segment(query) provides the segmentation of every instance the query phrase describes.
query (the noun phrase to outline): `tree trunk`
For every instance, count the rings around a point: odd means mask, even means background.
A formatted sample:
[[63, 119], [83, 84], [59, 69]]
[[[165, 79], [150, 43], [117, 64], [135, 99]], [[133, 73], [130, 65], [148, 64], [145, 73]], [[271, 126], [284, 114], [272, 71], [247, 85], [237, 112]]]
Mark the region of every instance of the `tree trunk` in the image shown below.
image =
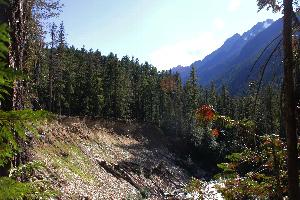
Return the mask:
[[55, 30], [56, 28], [54, 24], [52, 25], [51, 34], [51, 42], [50, 57], [49, 62], [50, 60], [49, 67], [49, 96], [48, 109], [51, 113], [53, 110], [53, 91], [54, 67], [54, 58], [55, 34]]
[[295, 89], [293, 73], [293, 61], [292, 38], [292, 22], [293, 4], [293, 0], [284, 0], [284, 16], [283, 33], [284, 55], [284, 102], [285, 129], [286, 131], [287, 140], [288, 160], [288, 194], [290, 200], [298, 200], [299, 194], [299, 182], [297, 161], [298, 157], [297, 146], [296, 119], [295, 110]]
[[[296, 124], [297, 130], [297, 134], [300, 135], [300, 38], [298, 38], [298, 41], [297, 46], [298, 50], [297, 55], [298, 53], [297, 62], [295, 66], [295, 90], [296, 108], [296, 114], [297, 126]], [[298, 161], [299, 163], [299, 158]]]
[[[24, 25], [25, 21], [24, 16], [23, 10], [24, 12], [24, 4], [22, 0], [16, 0], [10, 2], [9, 19], [9, 24], [11, 31], [11, 42], [9, 55], [10, 57], [10, 63], [9, 61], [10, 67], [11, 67], [18, 70], [22, 70], [23, 66], [24, 50], [25, 45], [24, 44], [25, 35], [24, 34]], [[23, 104], [22, 95], [24, 89], [23, 86], [23, 82], [18, 80], [14, 80], [12, 100], [13, 108], [13, 109], [17, 110], [21, 110], [23, 108]]]

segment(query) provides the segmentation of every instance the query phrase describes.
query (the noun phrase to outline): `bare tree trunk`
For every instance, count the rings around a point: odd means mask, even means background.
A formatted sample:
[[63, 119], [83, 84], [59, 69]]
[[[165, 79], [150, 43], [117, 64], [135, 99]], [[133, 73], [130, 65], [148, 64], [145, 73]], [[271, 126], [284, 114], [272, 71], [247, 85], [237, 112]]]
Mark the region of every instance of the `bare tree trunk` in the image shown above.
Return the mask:
[[[23, 62], [25, 45], [24, 43], [25, 39], [25, 30], [24, 26], [25, 22], [24, 4], [23, 0], [13, 0], [5, 2], [9, 4], [4, 4], [0, 6], [0, 12], [1, 10], [0, 19], [0, 23], [8, 23], [10, 30], [10, 37], [11, 41], [8, 45], [9, 49], [8, 59], [9, 67], [19, 70], [22, 70], [23, 66]], [[12, 97], [8, 101], [10, 101], [8, 110], [19, 110], [23, 108], [23, 98], [22, 100], [24, 90], [23, 81], [19, 81], [15, 80], [13, 86], [12, 93]], [[0, 167], [0, 176], [8, 176], [9, 170], [11, 167], [11, 161], [4, 165], [6, 166]], [[20, 155], [19, 157], [19, 153], [14, 159], [14, 161], [19, 161]], [[15, 135], [17, 141], [19, 138], [16, 133]]]
[[[9, 54], [9, 65], [13, 68], [22, 71], [24, 70], [24, 60], [25, 56], [24, 56], [26, 45], [27, 38], [26, 31], [26, 26], [28, 15], [27, 1], [21, 0], [13, 0], [9, 2], [9, 26], [11, 30], [11, 42]], [[25, 89], [25, 82], [21, 80], [16, 80], [14, 83], [12, 99], [13, 109], [20, 110], [24, 108], [24, 98], [23, 100]]]
[[[296, 124], [297, 130], [297, 134], [300, 135], [300, 40], [298, 37], [297, 50], [297, 61], [295, 67], [295, 90], [296, 108], [296, 114], [297, 126]], [[299, 158], [298, 161], [299, 163]]]
[[54, 57], [55, 39], [56, 39], [55, 36], [56, 27], [55, 24], [53, 24], [51, 30], [51, 47], [50, 51], [49, 68], [49, 95], [48, 110], [52, 112], [54, 110], [53, 105], [53, 90], [54, 72]]
[[[31, 11], [32, 1], [22, 0], [10, 0], [8, 7], [8, 23], [10, 30], [10, 38], [11, 40], [9, 48], [9, 67], [13, 68], [21, 72], [26, 72], [25, 64], [26, 58], [26, 50], [28, 43], [28, 21], [31, 16]], [[12, 104], [12, 110], [20, 110], [24, 109], [25, 102], [26, 96], [26, 82], [21, 78], [14, 81], [13, 85], [12, 98], [11, 100]], [[25, 153], [26, 149], [22, 148], [24, 153], [18, 153], [14, 158], [12, 163], [17, 166], [22, 163], [26, 160]], [[25, 141], [23, 141], [15, 132], [15, 140], [22, 146], [26, 147]]]
[[48, 105], [49, 103], [48, 108], [51, 113], [53, 110], [53, 47], [54, 49], [53, 44], [50, 51], [50, 58], [49, 73], [49, 100]]
[[293, 4], [293, 0], [284, 0], [284, 16], [283, 33], [284, 55], [284, 102], [285, 129], [287, 138], [288, 162], [288, 194], [290, 200], [299, 200], [299, 182], [297, 160], [298, 159], [297, 144], [296, 122], [295, 107], [295, 87], [293, 73], [293, 61], [292, 38], [292, 22]]

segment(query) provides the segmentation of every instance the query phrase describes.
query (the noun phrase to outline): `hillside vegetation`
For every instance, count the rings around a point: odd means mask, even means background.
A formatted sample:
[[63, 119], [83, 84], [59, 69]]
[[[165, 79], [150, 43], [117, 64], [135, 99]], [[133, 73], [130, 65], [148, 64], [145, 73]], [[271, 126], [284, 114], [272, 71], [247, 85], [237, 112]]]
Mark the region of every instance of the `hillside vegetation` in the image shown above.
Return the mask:
[[189, 173], [175, 164], [179, 159], [166, 148], [168, 144], [160, 129], [151, 125], [143, 125], [133, 122], [115, 122], [103, 120], [87, 120], [76, 118], [66, 118], [59, 121], [55, 121], [39, 128], [41, 137], [33, 142], [35, 146], [31, 149], [32, 157], [35, 161], [40, 161], [45, 164], [45, 168], [39, 172], [42, 177], [47, 177], [47, 181], [51, 182], [52, 188], [58, 191], [60, 199], [136, 199], [148, 197], [150, 199], [162, 199], [165, 193], [171, 193], [177, 189], [181, 189], [189, 180]]
[[[63, 21], [57, 29], [56, 23], [48, 24], [50, 18], [59, 14], [62, 6], [59, 0], [0, 0], [0, 187], [0, 200], [55, 199], [210, 199], [286, 199], [299, 200], [300, 106], [300, 44], [298, 35], [300, 24], [297, 14], [300, 7], [297, 1], [257, 1], [259, 10], [265, 8], [284, 13], [283, 23], [279, 20], [268, 27], [261, 23], [242, 36], [236, 35], [203, 61], [205, 76], [212, 78], [222, 78], [221, 71], [226, 76], [219, 82], [202, 85], [198, 75], [203, 67], [192, 66], [186, 80], [182, 80], [180, 74], [170, 71], [161, 71], [147, 62], [141, 63], [137, 58], [126, 56], [120, 58], [114, 53], [104, 55], [98, 50], [77, 49], [67, 43]], [[276, 84], [275, 78], [271, 82], [270, 65], [276, 68], [273, 74], [280, 74], [283, 69], [283, 79]], [[252, 65], [252, 75], [260, 74], [258, 81], [245, 73]], [[256, 65], [252, 64], [262, 47], [266, 47]], [[248, 89], [238, 96], [232, 96], [232, 89], [238, 92], [240, 87]], [[45, 40], [45, 30], [50, 27], [49, 44]], [[280, 25], [283, 24], [283, 33], [276, 38]], [[224, 58], [217, 62], [213, 62], [213, 56]]]

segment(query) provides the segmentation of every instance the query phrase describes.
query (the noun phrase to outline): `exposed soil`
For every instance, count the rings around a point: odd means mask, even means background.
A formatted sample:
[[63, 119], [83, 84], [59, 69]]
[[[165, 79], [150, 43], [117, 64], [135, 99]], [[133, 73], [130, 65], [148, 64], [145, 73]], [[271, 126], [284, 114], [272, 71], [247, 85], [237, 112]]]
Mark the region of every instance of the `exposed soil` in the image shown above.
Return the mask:
[[41, 173], [42, 176], [47, 177], [54, 189], [60, 192], [58, 199], [140, 199], [144, 198], [153, 199], [165, 199], [165, 193], [171, 193], [175, 190], [181, 188], [189, 181], [190, 177], [189, 173], [184, 169], [180, 167], [180, 163], [189, 161], [181, 160], [168, 150], [168, 141], [160, 129], [155, 126], [147, 124], [142, 125], [131, 121], [123, 122], [114, 122], [101, 119], [93, 120], [74, 118], [65, 118], [60, 120], [49, 123], [39, 128], [39, 139], [33, 141], [33, 148], [31, 151], [33, 159], [41, 161], [45, 163], [46, 167]]

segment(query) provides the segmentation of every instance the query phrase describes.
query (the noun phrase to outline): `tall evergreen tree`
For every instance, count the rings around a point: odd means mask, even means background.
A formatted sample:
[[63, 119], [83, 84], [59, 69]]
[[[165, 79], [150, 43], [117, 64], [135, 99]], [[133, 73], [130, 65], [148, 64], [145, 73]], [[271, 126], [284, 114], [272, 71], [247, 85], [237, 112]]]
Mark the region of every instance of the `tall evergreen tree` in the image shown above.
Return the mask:
[[57, 52], [55, 56], [56, 56], [56, 64], [54, 72], [55, 72], [54, 77], [53, 75], [54, 85], [54, 99], [56, 100], [54, 104], [55, 106], [55, 110], [60, 114], [62, 114], [62, 109], [64, 102], [64, 98], [63, 92], [65, 89], [65, 82], [63, 79], [63, 75], [66, 67], [65, 66], [65, 61], [66, 59], [65, 54], [66, 44], [65, 35], [65, 31], [63, 22], [61, 22], [60, 26], [59, 26], [57, 42]]
[[195, 67], [193, 66], [191, 71], [190, 76], [185, 86], [184, 91], [184, 103], [185, 117], [184, 115], [185, 121], [185, 128], [187, 132], [191, 132], [195, 125], [194, 117], [195, 111], [199, 105], [198, 103], [199, 97], [199, 90], [197, 82], [196, 73]]
[[57, 26], [53, 23], [51, 27], [50, 33], [51, 35], [50, 51], [49, 60], [49, 76], [48, 74], [49, 82], [49, 98], [48, 107], [49, 111], [53, 111], [53, 97], [54, 99], [53, 92], [53, 86], [55, 70], [55, 54], [57, 41], [56, 34], [56, 30]]

